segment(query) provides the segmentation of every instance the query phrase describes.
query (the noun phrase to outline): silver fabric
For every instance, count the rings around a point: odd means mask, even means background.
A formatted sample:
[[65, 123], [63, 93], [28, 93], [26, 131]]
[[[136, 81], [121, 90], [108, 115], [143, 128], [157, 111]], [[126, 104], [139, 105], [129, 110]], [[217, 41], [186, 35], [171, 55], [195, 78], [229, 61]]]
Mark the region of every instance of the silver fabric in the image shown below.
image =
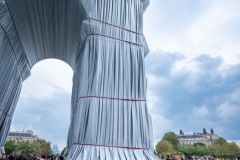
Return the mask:
[[97, 159], [102, 160], [152, 160], [157, 158], [153, 153], [153, 141], [151, 117], [148, 113], [146, 102], [146, 83], [144, 59], [148, 52], [148, 48], [143, 33], [143, 14], [149, 3], [149, 0], [5, 0], [0, 2], [0, 146], [4, 145], [9, 128], [18, 98], [21, 90], [22, 82], [30, 75], [30, 71], [34, 64], [42, 60], [49, 58], [54, 58], [59, 59], [69, 64], [72, 68], [74, 72], [73, 80], [71, 112], [71, 122], [69, 127], [67, 145], [68, 159], [91, 160]]

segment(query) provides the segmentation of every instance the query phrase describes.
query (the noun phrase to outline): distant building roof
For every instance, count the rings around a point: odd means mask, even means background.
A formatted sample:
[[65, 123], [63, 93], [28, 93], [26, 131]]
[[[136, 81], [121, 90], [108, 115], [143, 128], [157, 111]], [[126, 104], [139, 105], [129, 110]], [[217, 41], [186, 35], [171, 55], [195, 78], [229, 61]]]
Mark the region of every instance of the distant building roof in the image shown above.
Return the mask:
[[27, 130], [26, 132], [24, 131], [9, 131], [8, 136], [9, 137], [31, 137], [35, 139], [39, 138], [38, 137], [37, 135], [33, 135], [33, 131], [31, 130]]
[[178, 139], [183, 139], [190, 138], [194, 139], [195, 138], [203, 138], [203, 135], [196, 135], [192, 134], [194, 135], [190, 135], [186, 134], [188, 135], [177, 135]]
[[216, 134], [211, 134], [207, 133], [207, 134], [200, 133], [196, 133], [194, 132], [193, 134], [177, 135], [177, 137], [180, 143], [180, 145], [189, 144], [193, 145], [195, 143], [203, 143], [207, 145], [207, 146], [211, 145], [211, 144], [214, 140], [219, 138], [220, 137]]

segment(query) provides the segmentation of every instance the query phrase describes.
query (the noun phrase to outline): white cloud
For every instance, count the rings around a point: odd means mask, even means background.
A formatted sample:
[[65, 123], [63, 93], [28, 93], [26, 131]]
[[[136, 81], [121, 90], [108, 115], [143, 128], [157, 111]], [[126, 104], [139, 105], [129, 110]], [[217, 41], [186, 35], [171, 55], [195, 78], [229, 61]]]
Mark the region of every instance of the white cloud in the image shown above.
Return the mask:
[[222, 104], [217, 107], [216, 112], [217, 110], [217, 114], [220, 118], [227, 119], [234, 119], [238, 117], [239, 117], [240, 110], [240, 106], [239, 106], [226, 102]]
[[[215, 57], [205, 54], [192, 59], [188, 57], [176, 56], [180, 53], [168, 53], [159, 51], [159, 54], [149, 54], [149, 56], [146, 60], [146, 69], [148, 80], [148, 94], [150, 102], [148, 100], [149, 106], [149, 112], [155, 116], [166, 117], [171, 125], [171, 127], [168, 131], [174, 130], [177, 134], [181, 128], [184, 132], [195, 132], [202, 128], [213, 128], [216, 133], [225, 138], [233, 137], [234, 138], [238, 138], [239, 129], [235, 126], [239, 123], [239, 116], [227, 116], [222, 114], [230, 115], [229, 111], [225, 112], [226, 108], [222, 107], [217, 112], [217, 107], [229, 101], [229, 104], [237, 106], [239, 103], [239, 74], [240, 73], [239, 64], [233, 65], [224, 65], [221, 57]], [[161, 134], [155, 134], [155, 139], [160, 139], [163, 134], [161, 131]], [[154, 127], [158, 125], [157, 122], [153, 122]], [[238, 109], [230, 112], [234, 112], [238, 113]], [[225, 118], [220, 117], [219, 114], [225, 116]], [[228, 129], [228, 133], [225, 133], [226, 129]], [[180, 58], [171, 58], [173, 57], [182, 57]], [[181, 122], [185, 119], [184, 123]]]
[[240, 16], [239, 12], [240, 8], [240, 3], [238, 0], [226, 1], [222, 1], [216, 0], [212, 1], [196, 0], [195, 3], [189, 3], [189, 1], [172, 1], [170, 2], [162, 0], [152, 0], [144, 16], [145, 24], [144, 31], [146, 38], [151, 50], [154, 51], [158, 49], [168, 52], [180, 52], [187, 56], [192, 58], [201, 54], [210, 54], [214, 56], [219, 56], [223, 57], [226, 64], [235, 64], [240, 62], [240, 48], [239, 44], [240, 34], [239, 27], [240, 29]]
[[[227, 3], [218, 1], [211, 6], [209, 10], [203, 13], [189, 28], [190, 29], [186, 36], [187, 41], [193, 44], [194, 49], [190, 51], [194, 53], [206, 53], [216, 55], [221, 55], [224, 59], [230, 63], [235, 63], [239, 62], [239, 59], [236, 59], [236, 55], [240, 53], [240, 47], [236, 44], [236, 40], [240, 38], [240, 33], [238, 29], [236, 29], [240, 27], [239, 19], [240, 20], [239, 12], [239, 8], [235, 5], [240, 2], [232, 1]], [[185, 50], [185, 52], [189, 52], [189, 51]]]
[[206, 106], [203, 106], [199, 107], [194, 107], [192, 111], [192, 114], [197, 117], [204, 117], [208, 115], [209, 113], [209, 111]]
[[147, 74], [146, 76], [148, 80], [148, 89], [151, 88], [156, 88], [161, 86], [167, 83], [166, 79], [160, 76], [157, 76], [153, 74]]
[[171, 131], [173, 127], [172, 124], [171, 120], [159, 114], [157, 114], [151, 113], [153, 125], [153, 126], [154, 142], [159, 141], [157, 140], [161, 139], [164, 134], [165, 133]]
[[155, 108], [157, 108], [157, 104], [159, 104], [159, 97], [152, 92], [153, 91], [148, 91], [147, 96], [147, 101], [148, 107], [150, 111], [154, 109]]
[[[233, 101], [239, 104], [240, 104], [240, 89], [238, 88], [233, 92], [231, 93], [230, 97], [231, 101]], [[240, 106], [239, 107], [240, 109]]]
[[174, 64], [174, 68], [173, 66], [171, 73], [172, 71], [172, 74], [177, 73], [184, 71], [186, 71], [196, 73], [200, 70], [199, 69], [196, 62], [191, 59], [183, 59], [178, 61]]
[[51, 96], [55, 93], [60, 90], [62, 90], [71, 94], [72, 86], [72, 80], [73, 72], [69, 65], [68, 66], [65, 62], [58, 60], [54, 59], [48, 60], [50, 59], [41, 61], [35, 65], [34, 66], [31, 71], [31, 75], [23, 82], [23, 85], [21, 93], [21, 97], [27, 99], [29, 95], [31, 98], [40, 99], [45, 99]]

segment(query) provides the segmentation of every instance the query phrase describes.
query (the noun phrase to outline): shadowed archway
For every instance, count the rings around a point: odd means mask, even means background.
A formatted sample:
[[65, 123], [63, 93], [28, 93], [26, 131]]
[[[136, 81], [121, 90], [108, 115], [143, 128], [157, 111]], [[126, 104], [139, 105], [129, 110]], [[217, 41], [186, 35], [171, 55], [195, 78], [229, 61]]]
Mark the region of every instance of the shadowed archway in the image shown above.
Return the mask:
[[152, 132], [151, 119], [146, 106], [146, 81], [144, 67], [144, 59], [148, 50], [142, 31], [142, 15], [148, 4], [148, 0], [32, 0], [0, 0], [0, 65], [1, 69], [0, 86], [1, 91], [0, 100], [0, 146], [4, 145], [16, 104], [20, 93], [22, 82], [30, 75], [30, 71], [33, 65], [42, 60], [49, 58], [54, 58], [62, 60], [70, 65], [74, 71], [71, 108], [71, 121], [68, 133], [68, 159], [87, 159], [85, 160], [97, 159], [101, 160], [106, 159], [117, 159], [121, 160], [126, 159], [140, 159], [138, 160], [158, 159], [153, 155]]

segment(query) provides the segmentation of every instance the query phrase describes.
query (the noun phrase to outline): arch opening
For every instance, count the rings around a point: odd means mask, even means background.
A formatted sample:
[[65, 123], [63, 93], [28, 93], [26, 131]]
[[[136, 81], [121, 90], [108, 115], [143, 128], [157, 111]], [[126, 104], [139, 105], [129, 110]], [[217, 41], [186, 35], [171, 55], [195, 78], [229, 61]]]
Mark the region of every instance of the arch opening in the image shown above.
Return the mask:
[[70, 122], [71, 94], [72, 86], [72, 78], [73, 72], [70, 66], [64, 62], [60, 60], [52, 59], [48, 59], [39, 62], [35, 64], [31, 71], [31, 75], [28, 79], [24, 81], [16, 109], [15, 111], [10, 129], [13, 131], [32, 130], [39, 137], [51, 142], [51, 145], [57, 145], [61, 151], [66, 145], [67, 133]]

